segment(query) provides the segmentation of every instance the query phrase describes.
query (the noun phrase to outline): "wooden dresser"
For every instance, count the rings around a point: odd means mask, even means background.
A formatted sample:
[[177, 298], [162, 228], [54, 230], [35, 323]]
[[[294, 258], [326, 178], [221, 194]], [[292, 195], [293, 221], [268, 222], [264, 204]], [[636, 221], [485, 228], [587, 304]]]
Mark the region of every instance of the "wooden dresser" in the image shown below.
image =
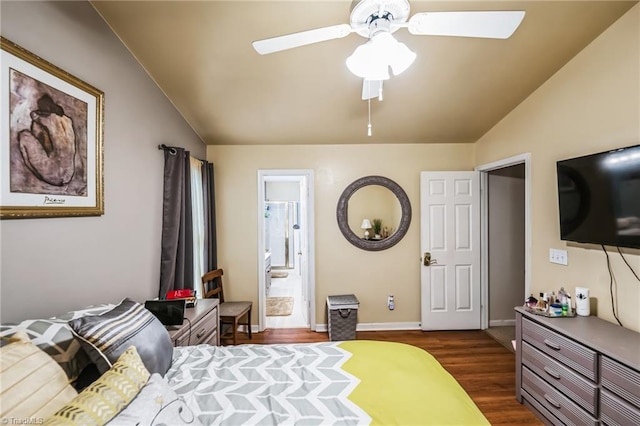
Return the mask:
[[548, 318], [532, 314], [521, 307], [516, 307], [516, 399], [534, 411], [544, 423], [556, 425], [566, 424], [587, 425], [640, 425], [640, 334], [593, 316], [568, 318]]
[[188, 346], [202, 344], [219, 345], [219, 341], [218, 326], [219, 322], [218, 313], [218, 299], [199, 299], [194, 307], [185, 309], [185, 319], [181, 326], [172, 326], [166, 327], [175, 346]]

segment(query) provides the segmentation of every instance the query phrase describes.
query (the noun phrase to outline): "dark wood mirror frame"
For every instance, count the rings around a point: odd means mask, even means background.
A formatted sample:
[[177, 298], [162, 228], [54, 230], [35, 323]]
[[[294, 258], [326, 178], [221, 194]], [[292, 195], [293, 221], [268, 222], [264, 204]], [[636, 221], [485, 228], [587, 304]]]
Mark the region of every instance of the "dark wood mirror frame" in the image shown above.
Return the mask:
[[[404, 190], [397, 183], [390, 179], [382, 176], [367, 176], [358, 179], [349, 185], [342, 193], [338, 201], [337, 210], [337, 220], [340, 231], [350, 243], [359, 248], [370, 251], [378, 251], [390, 248], [396, 244], [404, 237], [408, 230], [411, 220], [411, 207], [409, 199]], [[395, 232], [387, 238], [380, 240], [366, 240], [355, 234], [348, 224], [348, 204], [350, 199], [354, 192], [363, 187], [370, 185], [380, 185], [390, 190], [397, 198], [401, 206], [402, 213], [399, 226]]]

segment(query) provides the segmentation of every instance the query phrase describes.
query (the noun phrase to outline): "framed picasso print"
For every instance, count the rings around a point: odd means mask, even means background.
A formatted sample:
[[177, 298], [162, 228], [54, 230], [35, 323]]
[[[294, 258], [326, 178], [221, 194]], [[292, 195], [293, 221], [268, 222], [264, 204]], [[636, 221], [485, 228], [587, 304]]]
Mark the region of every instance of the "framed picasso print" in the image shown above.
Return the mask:
[[103, 127], [104, 93], [12, 42], [2, 37], [0, 41], [1, 45], [0, 76], [1, 91], [0, 108], [1, 131], [0, 142], [0, 219], [19, 218], [82, 216], [96, 216], [104, 214], [103, 187]]

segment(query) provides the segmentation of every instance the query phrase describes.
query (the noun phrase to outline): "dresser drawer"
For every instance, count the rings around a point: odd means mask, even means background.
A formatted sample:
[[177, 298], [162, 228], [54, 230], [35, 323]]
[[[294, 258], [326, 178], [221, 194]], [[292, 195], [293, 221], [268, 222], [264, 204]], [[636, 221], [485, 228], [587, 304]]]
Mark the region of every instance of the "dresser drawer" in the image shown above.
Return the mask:
[[601, 385], [610, 390], [615, 394], [625, 399], [637, 407], [640, 407], [640, 372], [637, 371], [623, 365], [605, 356], [601, 356]]
[[218, 309], [216, 306], [213, 310], [194, 324], [192, 326], [190, 345], [196, 345], [206, 343], [212, 332], [213, 331], [217, 330], [218, 324]]
[[554, 425], [564, 426], [562, 422], [554, 416], [542, 405], [524, 389], [522, 389], [523, 404], [533, 411], [542, 422], [546, 426]]
[[584, 425], [597, 425], [598, 421], [561, 393], [526, 367], [522, 367], [522, 388], [534, 398], [541, 405], [561, 422], [565, 424]]
[[189, 341], [191, 337], [191, 334], [192, 333], [188, 332], [181, 335], [176, 339], [174, 341], [174, 346], [178, 347], [179, 346], [189, 346]]
[[217, 330], [214, 330], [213, 332], [203, 338], [201, 344], [206, 344], [214, 346], [218, 346], [219, 343]]
[[640, 425], [640, 409], [630, 404], [615, 396], [605, 389], [601, 390], [600, 407], [600, 414], [602, 422], [607, 425], [612, 426], [618, 425], [622, 426], [633, 425]]
[[[570, 339], [564, 337], [556, 333], [549, 329], [545, 328], [526, 318], [522, 319], [522, 339], [551, 357], [585, 376], [591, 380], [596, 381], [597, 373], [597, 353], [590, 349]], [[571, 319], [558, 319], [562, 321], [571, 321]]]
[[217, 339], [218, 317], [218, 306], [198, 317], [194, 322], [190, 323], [186, 320], [181, 328], [172, 337], [175, 346], [188, 346], [206, 343], [217, 345], [217, 343], [210, 343], [212, 340], [212, 333], [215, 332], [215, 337]]
[[596, 385], [552, 358], [525, 342], [522, 343], [522, 363], [532, 371], [548, 382], [560, 392], [566, 395], [592, 415], [597, 416], [598, 390]]

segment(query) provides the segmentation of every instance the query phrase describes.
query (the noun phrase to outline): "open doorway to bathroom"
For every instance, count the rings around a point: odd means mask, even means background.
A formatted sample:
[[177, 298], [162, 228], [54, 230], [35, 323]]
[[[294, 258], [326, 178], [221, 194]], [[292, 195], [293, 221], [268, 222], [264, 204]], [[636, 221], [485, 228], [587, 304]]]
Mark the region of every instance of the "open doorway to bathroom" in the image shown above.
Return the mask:
[[259, 293], [260, 304], [259, 325], [261, 331], [267, 328], [308, 328], [315, 329], [313, 263], [313, 170], [263, 170], [258, 172], [259, 195], [258, 199], [259, 223], [259, 259], [263, 262], [260, 266], [265, 272]]

